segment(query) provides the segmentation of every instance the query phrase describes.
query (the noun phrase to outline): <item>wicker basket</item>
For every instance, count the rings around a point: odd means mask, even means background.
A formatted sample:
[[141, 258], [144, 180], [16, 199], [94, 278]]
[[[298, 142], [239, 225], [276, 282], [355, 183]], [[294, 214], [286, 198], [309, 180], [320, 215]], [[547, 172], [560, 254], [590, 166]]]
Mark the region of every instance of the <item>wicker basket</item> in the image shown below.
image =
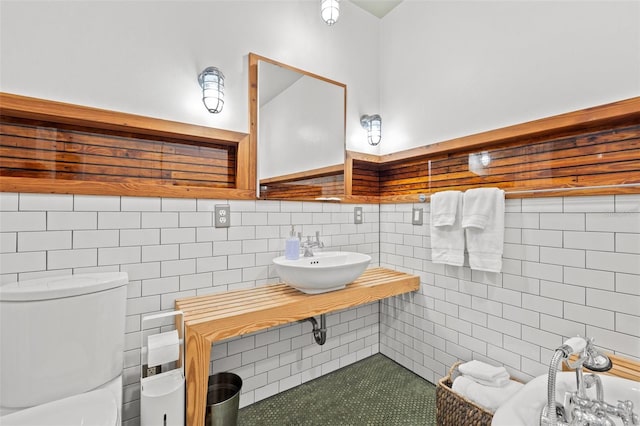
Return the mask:
[[438, 381], [436, 389], [436, 417], [438, 426], [490, 426], [493, 418], [493, 413], [482, 407], [451, 389], [452, 383], [452, 377], [457, 368], [462, 362], [459, 361], [450, 368], [449, 374]]

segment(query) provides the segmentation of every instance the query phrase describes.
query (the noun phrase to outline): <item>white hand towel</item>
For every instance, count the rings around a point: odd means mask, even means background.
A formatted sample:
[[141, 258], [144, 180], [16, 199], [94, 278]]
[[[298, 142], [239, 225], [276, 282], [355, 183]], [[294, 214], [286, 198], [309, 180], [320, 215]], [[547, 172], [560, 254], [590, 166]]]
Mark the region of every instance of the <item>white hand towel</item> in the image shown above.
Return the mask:
[[462, 215], [462, 201], [463, 199], [461, 191], [444, 191], [436, 193], [431, 196], [431, 218], [430, 225], [432, 256], [432, 263], [438, 263], [447, 264], [455, 266], [462, 266], [464, 262], [464, 232], [461, 221]]
[[523, 387], [522, 383], [510, 380], [506, 386], [500, 388], [484, 386], [472, 380], [465, 376], [460, 376], [453, 381], [452, 390], [462, 395], [480, 405], [493, 412], [503, 403]]
[[465, 376], [478, 383], [485, 386], [496, 387], [502, 387], [507, 385], [510, 381], [510, 375], [505, 372], [504, 375], [499, 376], [491, 380], [484, 380], [473, 376], [465, 375]]
[[464, 197], [462, 220], [462, 225], [465, 230], [467, 249], [469, 256], [469, 263], [472, 269], [491, 272], [501, 272], [504, 241], [504, 191], [497, 188], [479, 188], [466, 191]]
[[471, 376], [478, 379], [490, 381], [505, 375], [508, 375], [506, 368], [502, 366], [496, 367], [478, 360], [474, 360], [463, 363], [458, 366], [458, 370], [464, 375]]
[[435, 193], [431, 197], [431, 224], [436, 227], [449, 226], [454, 225], [456, 217], [458, 210], [461, 192], [459, 191], [443, 191]]

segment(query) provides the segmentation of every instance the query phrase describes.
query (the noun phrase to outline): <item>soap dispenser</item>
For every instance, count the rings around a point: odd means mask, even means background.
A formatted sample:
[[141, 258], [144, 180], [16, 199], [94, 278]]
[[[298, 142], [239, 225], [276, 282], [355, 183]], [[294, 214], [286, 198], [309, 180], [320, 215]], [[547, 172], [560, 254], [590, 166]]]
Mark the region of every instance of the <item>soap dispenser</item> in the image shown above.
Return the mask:
[[285, 258], [289, 260], [298, 260], [300, 253], [300, 241], [295, 235], [295, 230], [292, 224], [291, 229], [290, 236], [287, 238], [285, 246]]

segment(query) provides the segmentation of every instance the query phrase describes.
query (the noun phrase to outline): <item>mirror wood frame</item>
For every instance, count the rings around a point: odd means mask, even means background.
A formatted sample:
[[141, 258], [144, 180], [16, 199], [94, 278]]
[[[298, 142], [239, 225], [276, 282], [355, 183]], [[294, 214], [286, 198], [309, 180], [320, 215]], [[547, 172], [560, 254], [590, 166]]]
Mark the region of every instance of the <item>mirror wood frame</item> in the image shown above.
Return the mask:
[[[259, 148], [258, 135], [258, 92], [259, 88], [258, 69], [259, 60], [341, 87], [344, 93], [343, 112], [343, 162], [316, 169], [289, 174], [263, 180], [269, 183], [279, 182], [286, 183], [307, 181], [332, 175], [340, 175], [343, 179], [341, 193], [335, 196], [345, 196], [347, 181], [344, 177], [346, 157], [346, 133], [347, 85], [327, 78], [277, 61], [254, 53], [249, 53], [249, 111], [250, 115], [249, 132], [251, 142], [250, 146], [255, 150], [252, 154], [255, 159], [256, 173], [256, 194], [258, 198], [295, 200], [306, 201], [312, 200], [325, 202], [327, 198], [319, 198], [313, 195], [299, 195], [283, 198], [260, 195], [260, 180], [258, 170], [258, 152]], [[336, 200], [334, 196], [331, 200]]]

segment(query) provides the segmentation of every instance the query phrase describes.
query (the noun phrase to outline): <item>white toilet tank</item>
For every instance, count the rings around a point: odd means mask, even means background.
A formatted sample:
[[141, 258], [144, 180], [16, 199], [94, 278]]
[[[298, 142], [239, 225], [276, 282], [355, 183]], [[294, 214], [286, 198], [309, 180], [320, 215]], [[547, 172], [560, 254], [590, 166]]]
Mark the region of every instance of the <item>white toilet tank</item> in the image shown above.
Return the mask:
[[11, 408], [25, 408], [89, 391], [117, 378], [123, 371], [123, 362], [127, 273], [93, 273], [23, 281], [0, 286], [0, 407]]

